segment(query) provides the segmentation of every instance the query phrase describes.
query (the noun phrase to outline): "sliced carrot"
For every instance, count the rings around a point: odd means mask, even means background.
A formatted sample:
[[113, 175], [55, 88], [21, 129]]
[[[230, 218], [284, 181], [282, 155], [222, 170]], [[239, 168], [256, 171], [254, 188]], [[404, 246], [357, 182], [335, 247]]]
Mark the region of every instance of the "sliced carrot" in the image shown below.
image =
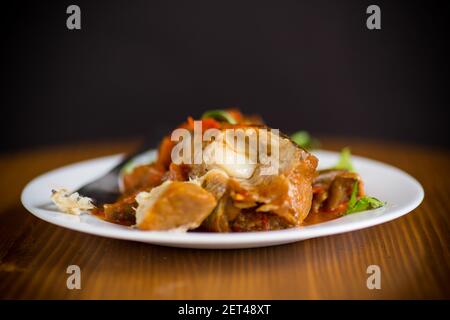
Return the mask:
[[163, 166], [164, 166], [164, 168], [168, 169], [171, 162], [172, 162], [171, 157], [172, 148], [174, 147], [174, 143], [171, 140], [169, 136], [165, 136], [167, 137], [164, 137], [159, 147], [157, 163]]

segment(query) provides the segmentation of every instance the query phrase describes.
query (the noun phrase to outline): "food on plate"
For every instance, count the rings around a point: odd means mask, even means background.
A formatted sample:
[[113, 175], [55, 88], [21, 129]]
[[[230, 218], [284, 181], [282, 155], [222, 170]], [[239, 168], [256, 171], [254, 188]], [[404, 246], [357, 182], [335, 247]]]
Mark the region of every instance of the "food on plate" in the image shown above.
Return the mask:
[[213, 194], [207, 191], [197, 184], [189, 181], [175, 181], [167, 180], [159, 186], [155, 187], [149, 192], [139, 192], [136, 197], [136, 201], [138, 205], [136, 211], [136, 225], [139, 229], [148, 230], [160, 230], [177, 229], [183, 231], [198, 228], [216, 206], [217, 202]]
[[278, 230], [321, 222], [348, 214], [383, 206], [383, 202], [365, 195], [363, 182], [352, 166], [350, 151], [344, 148], [337, 166], [324, 170], [317, 170], [318, 160], [308, 149], [317, 146], [317, 141], [303, 130], [289, 137], [265, 125], [261, 117], [245, 115], [236, 109], [208, 111], [197, 121], [190, 117], [169, 135], [163, 138], [159, 146], [157, 159], [152, 163], [137, 166], [123, 174], [123, 192], [116, 202], [95, 208], [88, 199], [64, 193], [62, 200], [71, 199], [71, 205], [61, 205], [61, 196], [52, 196], [61, 210], [76, 214], [81, 210], [88, 210], [109, 222], [135, 227], [142, 230], [155, 230], [227, 232]]
[[51, 198], [60, 211], [61, 211], [76, 215], [80, 215], [83, 211], [87, 211], [95, 208], [90, 198], [80, 196], [77, 192], [71, 193], [65, 189], [61, 189], [55, 190], [55, 188], [52, 192]]

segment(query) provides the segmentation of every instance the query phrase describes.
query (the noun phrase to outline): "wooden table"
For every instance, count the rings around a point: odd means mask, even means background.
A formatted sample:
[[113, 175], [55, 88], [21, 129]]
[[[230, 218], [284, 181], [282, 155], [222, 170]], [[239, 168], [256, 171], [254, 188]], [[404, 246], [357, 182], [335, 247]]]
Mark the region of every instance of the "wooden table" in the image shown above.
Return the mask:
[[[450, 184], [449, 151], [425, 147], [344, 139], [340, 140], [323, 139], [325, 148], [337, 150], [348, 144], [356, 154], [380, 160], [397, 166], [417, 178], [425, 188], [425, 200], [419, 208], [400, 219], [364, 230], [273, 247], [237, 250], [208, 250], [178, 249], [133, 242], [102, 238], [60, 228], [35, 218], [22, 207], [19, 200], [21, 190], [30, 179], [53, 168], [85, 159], [134, 149], [137, 143], [103, 143], [44, 148], [0, 155], [0, 188], [2, 195], [0, 202], [0, 298], [53, 299], [108, 299], [113, 298], [138, 299], [313, 299], [450, 298], [450, 200], [449, 196]], [[380, 265], [382, 274], [382, 290], [368, 290], [366, 286], [366, 267], [373, 264]], [[73, 263], [81, 267], [82, 290], [68, 290], [66, 268]]]

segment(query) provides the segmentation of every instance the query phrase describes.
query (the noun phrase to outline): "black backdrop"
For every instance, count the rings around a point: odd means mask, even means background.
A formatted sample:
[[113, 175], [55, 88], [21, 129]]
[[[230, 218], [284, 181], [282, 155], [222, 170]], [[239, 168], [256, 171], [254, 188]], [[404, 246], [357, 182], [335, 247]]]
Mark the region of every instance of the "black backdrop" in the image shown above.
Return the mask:
[[[447, 146], [448, 120], [445, 109], [448, 105], [448, 51], [445, 46], [449, 39], [446, 26], [450, 10], [446, 2], [412, 1], [200, 1], [77, 1], [18, 1], [7, 7], [2, 3], [1, 27], [2, 37], [1, 151], [82, 141], [147, 136], [156, 142], [164, 132], [190, 115], [199, 115], [205, 109], [237, 106], [246, 112], [262, 114], [269, 124], [288, 133], [300, 129], [306, 129], [316, 134], [353, 136]], [[70, 32], [66, 27], [66, 7], [74, 3], [81, 7], [82, 30]], [[382, 14], [382, 30], [371, 31], [366, 28], [366, 7], [371, 4], [380, 5]]]

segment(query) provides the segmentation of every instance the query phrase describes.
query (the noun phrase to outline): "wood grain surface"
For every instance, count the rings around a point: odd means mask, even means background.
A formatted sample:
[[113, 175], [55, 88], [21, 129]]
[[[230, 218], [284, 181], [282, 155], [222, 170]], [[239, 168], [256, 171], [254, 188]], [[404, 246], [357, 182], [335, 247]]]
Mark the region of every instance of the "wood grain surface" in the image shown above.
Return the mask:
[[[37, 175], [59, 166], [94, 157], [132, 150], [138, 144], [123, 142], [88, 144], [36, 149], [0, 155], [0, 286], [0, 299], [253, 299], [450, 299], [450, 197], [449, 151], [426, 147], [364, 141], [349, 139], [335, 140], [323, 138], [324, 147], [333, 150], [349, 145], [356, 154], [387, 162], [404, 170], [418, 179], [425, 188], [425, 199], [420, 207], [402, 218], [374, 227], [344, 234], [314, 239], [287, 245], [254, 249], [230, 250], [200, 250], [171, 248], [140, 243], [102, 238], [64, 229], [39, 220], [27, 212], [20, 203], [20, 193], [25, 184]], [[366, 267], [373, 264], [380, 265], [382, 274], [381, 290], [368, 290], [366, 286]], [[73, 263], [81, 267], [81, 290], [68, 290], [66, 268]]]

